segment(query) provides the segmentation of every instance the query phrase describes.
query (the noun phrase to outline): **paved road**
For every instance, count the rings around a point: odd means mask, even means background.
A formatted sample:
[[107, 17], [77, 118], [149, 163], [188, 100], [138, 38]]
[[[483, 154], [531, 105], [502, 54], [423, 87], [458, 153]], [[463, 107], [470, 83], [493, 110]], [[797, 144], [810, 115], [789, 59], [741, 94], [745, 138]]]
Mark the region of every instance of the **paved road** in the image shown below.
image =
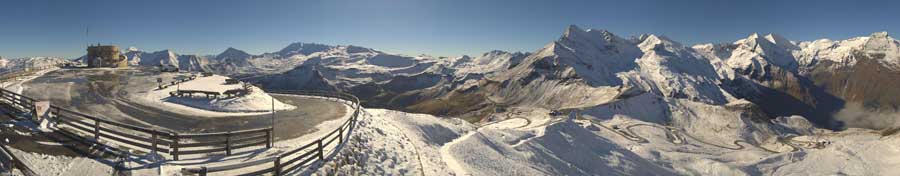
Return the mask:
[[[52, 104], [64, 107], [87, 114], [97, 115], [112, 120], [133, 125], [170, 130], [184, 133], [215, 132], [266, 127], [271, 125], [271, 114], [247, 116], [221, 117], [211, 118], [175, 113], [137, 103], [128, 97], [140, 92], [149, 90], [156, 86], [156, 78], [160, 77], [166, 80], [172, 80], [176, 77], [189, 75], [185, 73], [159, 73], [146, 69], [115, 70], [105, 69], [63, 69], [48, 73], [24, 84], [26, 88], [23, 94], [40, 100], [49, 100]], [[315, 131], [314, 126], [324, 121], [331, 120], [343, 117], [348, 111], [343, 104], [332, 101], [317, 98], [283, 95], [273, 95], [277, 100], [299, 107], [295, 109], [276, 113], [276, 129], [275, 134], [277, 139], [285, 139], [301, 136]]]

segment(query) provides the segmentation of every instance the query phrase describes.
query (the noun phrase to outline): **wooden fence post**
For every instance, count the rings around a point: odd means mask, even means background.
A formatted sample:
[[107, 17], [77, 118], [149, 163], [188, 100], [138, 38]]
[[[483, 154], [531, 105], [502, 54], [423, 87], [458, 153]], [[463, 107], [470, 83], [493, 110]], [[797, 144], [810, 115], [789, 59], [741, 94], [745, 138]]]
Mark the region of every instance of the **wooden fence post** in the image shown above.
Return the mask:
[[158, 145], [157, 147], [158, 141], [158, 136], [155, 132], [154, 130], [154, 133], [152, 135], [152, 151], [150, 152], [155, 153], [157, 153], [158, 149]]
[[229, 131], [228, 133], [227, 131], [225, 135], [226, 139], [225, 141], [226, 145], [226, 155], [229, 156], [230, 156], [232, 152], [231, 151], [230, 137], [231, 132]]
[[199, 174], [201, 176], [206, 176], [208, 171], [207, 167], [206, 166], [202, 166]]
[[274, 174], [272, 175], [279, 176], [280, 176], [282, 171], [281, 162], [280, 164], [281, 156], [279, 155], [277, 156], [276, 157], [274, 163]]
[[32, 116], [32, 121], [39, 124], [41, 122], [37, 121], [39, 120], [39, 116], [37, 110], [37, 106], [36, 106], [34, 101], [32, 101], [30, 102], [31, 108], [30, 108]]
[[324, 160], [323, 150], [322, 139], [318, 140], [317, 142], [318, 148], [317, 146], [318, 153], [318, 157], [320, 160]]
[[173, 136], [172, 140], [172, 144], [171, 149], [172, 149], [171, 153], [175, 161], [179, 160], [178, 154], [179, 150], [179, 138], [178, 133], [173, 133], [172, 136]]
[[266, 130], [266, 149], [271, 148], [274, 142], [272, 134], [272, 128], [268, 128], [270, 129]]
[[94, 128], [94, 133], [95, 139], [98, 143], [100, 140], [100, 121], [99, 121], [95, 119], [93, 120], [95, 121]]
[[55, 117], [57, 120], [61, 118], [60, 108], [56, 108], [56, 112]]
[[343, 143], [343, 128], [344, 128], [342, 125], [340, 128], [339, 126], [339, 131], [337, 135], [338, 135], [339, 144], [342, 143]]

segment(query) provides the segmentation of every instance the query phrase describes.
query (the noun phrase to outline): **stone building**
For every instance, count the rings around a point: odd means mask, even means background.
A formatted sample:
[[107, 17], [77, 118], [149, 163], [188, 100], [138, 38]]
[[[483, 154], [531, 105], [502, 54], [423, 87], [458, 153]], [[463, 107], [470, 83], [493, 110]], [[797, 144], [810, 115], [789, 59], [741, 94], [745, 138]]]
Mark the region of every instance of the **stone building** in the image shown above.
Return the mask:
[[128, 60], [126, 56], [120, 53], [120, 48], [115, 45], [101, 45], [88, 46], [87, 51], [86, 63], [90, 68], [104, 67], [119, 68], [123, 68], [128, 66]]

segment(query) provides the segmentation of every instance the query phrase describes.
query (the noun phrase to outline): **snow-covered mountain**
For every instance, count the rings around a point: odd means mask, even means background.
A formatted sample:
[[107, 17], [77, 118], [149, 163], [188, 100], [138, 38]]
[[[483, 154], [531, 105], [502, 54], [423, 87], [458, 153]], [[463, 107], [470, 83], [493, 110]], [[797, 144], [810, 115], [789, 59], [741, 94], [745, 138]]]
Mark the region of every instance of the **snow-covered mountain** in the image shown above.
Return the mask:
[[[838, 115], [848, 105], [864, 106], [871, 111], [897, 111], [900, 101], [895, 98], [900, 92], [884, 88], [895, 86], [899, 69], [896, 64], [900, 58], [898, 42], [882, 31], [869, 36], [837, 41], [826, 39], [804, 42], [793, 42], [776, 35], [771, 34], [761, 37], [757, 34], [730, 44], [710, 44], [694, 46], [697, 51], [709, 58], [722, 76], [727, 79], [725, 83], [736, 96], [748, 99], [764, 107], [768, 113], [781, 116], [788, 115], [802, 115], [821, 125], [836, 127], [843, 125], [833, 120], [843, 118]], [[877, 80], [884, 83], [874, 86], [870, 83]]]
[[[859, 103], [876, 109], [872, 111], [895, 110], [900, 104], [897, 99], [878, 95], [893, 94], [895, 90], [863, 83], [877, 80], [894, 80], [897, 74], [893, 64], [897, 59], [897, 41], [883, 33], [826, 44], [828, 40], [809, 42], [795, 42], [774, 34], [763, 35], [754, 34], [732, 43], [685, 46], [661, 36], [649, 35], [625, 39], [604, 30], [583, 29], [570, 25], [559, 39], [528, 55], [519, 63], [480, 79], [468, 80], [476, 83], [431, 95], [439, 97], [421, 101], [407, 110], [411, 111], [451, 115], [476, 115], [497, 106], [532, 106], [552, 109], [593, 108], [614, 101], [644, 94], [668, 102], [683, 101], [696, 102], [716, 106], [725, 106], [735, 102], [748, 103], [770, 118], [779, 116], [802, 115], [820, 126], [839, 129], [842, 125], [834, 114], [844, 108], [845, 103]], [[471, 57], [456, 58], [457, 63], [473, 62]], [[464, 77], [464, 72], [456, 72], [456, 77]], [[858, 60], [872, 60], [857, 65]], [[679, 107], [656, 107], [671, 110]], [[462, 64], [450, 64], [451, 68]], [[460, 112], [453, 109], [469, 109]], [[889, 86], [898, 81], [890, 81]]]
[[[650, 34], [626, 38], [608, 31], [568, 26], [559, 38], [530, 53], [491, 51], [477, 56], [443, 57], [398, 55], [356, 46], [293, 43], [278, 51], [254, 55], [231, 47], [214, 56], [179, 55], [169, 50], [148, 53], [130, 47], [127, 52], [134, 65], [174, 64], [185, 70], [207, 70], [261, 84], [266, 89], [323, 89], [352, 93], [364, 101], [364, 109], [350, 140], [333, 163], [314, 166], [321, 175], [605, 175], [831, 175], [890, 175], [898, 173], [899, 152], [890, 146], [900, 145], [900, 120], [895, 113], [900, 105], [900, 42], [883, 32], [845, 40], [792, 41], [774, 34], [752, 34], [735, 42], [687, 46], [663, 36]], [[427, 113], [413, 114], [394, 110]], [[393, 110], [375, 109], [371, 107], [385, 107]]]
[[[509, 69], [501, 71], [481, 81], [479, 85], [456, 90], [459, 94], [449, 94], [445, 99], [435, 99], [417, 108], [427, 109], [432, 105], [447, 104], [443, 101], [456, 101], [453, 97], [466, 97], [470, 94], [482, 94], [494, 104], [504, 104], [524, 106], [533, 106], [552, 109], [586, 108], [604, 104], [615, 99], [623, 98], [649, 92], [659, 97], [676, 98], [719, 105], [727, 104], [729, 95], [718, 87], [720, 78], [715, 69], [706, 58], [687, 47], [661, 36], [647, 35], [633, 39], [624, 39], [604, 30], [583, 30], [575, 26], [570, 26], [561, 37], [526, 57], [520, 63]], [[459, 106], [475, 106], [470, 104], [462, 104]], [[460, 107], [446, 107], [451, 109]]]
[[282, 56], [304, 55], [304, 56], [319, 52], [324, 52], [330, 50], [334, 48], [334, 46], [324, 45], [325, 44], [308, 43], [296, 42], [298, 43], [293, 43], [287, 46], [280, 51], [273, 53]]
[[206, 57], [194, 55], [180, 55], [171, 50], [164, 50], [153, 52], [146, 52], [131, 46], [124, 54], [129, 58], [130, 65], [136, 65], [150, 67], [155, 67], [161, 65], [173, 65], [178, 67], [182, 70], [189, 71], [203, 71], [208, 70], [208, 66], [210, 62]]
[[531, 53], [513, 53], [502, 51], [491, 51], [478, 56], [444, 57], [396, 55], [358, 46], [338, 46], [310, 43], [293, 43], [277, 51], [254, 55], [231, 47], [214, 56], [182, 56], [168, 50], [148, 53], [131, 48], [127, 53], [132, 62], [141, 65], [175, 64], [186, 70], [207, 70], [260, 83], [272, 88], [340, 90], [353, 93], [370, 102], [381, 102], [378, 106], [445, 115], [475, 114], [494, 106], [533, 106], [554, 109], [591, 108], [613, 101], [647, 93], [657, 98], [685, 100], [718, 106], [723, 106], [742, 98], [760, 107], [769, 116], [803, 115], [821, 126], [839, 127], [834, 115], [848, 103], [857, 104], [876, 111], [900, 109], [900, 101], [882, 94], [894, 95], [893, 89], [868, 86], [873, 79], [894, 80], [900, 61], [900, 44], [883, 31], [869, 36], [836, 41], [825, 39], [804, 42], [792, 41], [775, 34], [753, 34], [729, 43], [686, 46], [665, 37], [651, 34], [626, 39], [607, 31], [569, 26], [558, 39]]
[[216, 55], [214, 59], [218, 61], [229, 60], [246, 60], [251, 58], [252, 56], [244, 51], [229, 47], [224, 51], [220, 54]]
[[19, 70], [32, 67], [38, 67], [51, 66], [59, 64], [71, 62], [68, 60], [63, 58], [53, 57], [33, 57], [11, 58], [6, 58], [0, 57], [0, 72], [3, 72], [15, 70]]

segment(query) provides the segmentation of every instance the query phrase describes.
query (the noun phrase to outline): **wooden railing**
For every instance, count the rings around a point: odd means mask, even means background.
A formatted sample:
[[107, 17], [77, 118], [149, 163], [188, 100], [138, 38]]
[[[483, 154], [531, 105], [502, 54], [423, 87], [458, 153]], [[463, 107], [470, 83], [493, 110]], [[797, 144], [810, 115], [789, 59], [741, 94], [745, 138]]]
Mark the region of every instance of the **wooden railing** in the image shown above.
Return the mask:
[[265, 146], [265, 148], [271, 148], [272, 144], [272, 128], [270, 127], [265, 128], [217, 133], [187, 134], [174, 134], [171, 138], [175, 141], [171, 154], [174, 160], [179, 160], [179, 155], [204, 154], [220, 152], [225, 152], [225, 155], [231, 156], [233, 151], [239, 149], [260, 146]]
[[147, 152], [158, 152], [170, 154], [173, 160], [179, 160], [182, 155], [223, 153], [229, 157], [234, 150], [252, 147], [261, 147], [270, 148], [272, 143], [272, 128], [265, 128], [215, 133], [182, 134], [130, 125], [95, 117], [55, 106], [51, 106], [51, 113], [58, 124], [60, 131], [86, 142], [102, 145], [101, 140], [108, 140], [129, 148]]
[[99, 118], [51, 105], [50, 109], [52, 120], [57, 122], [58, 131], [87, 143], [103, 145], [107, 144], [100, 142], [105, 140], [113, 142], [121, 147], [125, 147], [151, 153], [161, 152], [162, 153], [168, 153], [175, 150], [174, 143], [173, 133], [165, 131], [140, 127]]
[[[50, 105], [50, 120], [56, 122], [58, 131], [85, 144], [91, 145], [95, 144], [118, 149], [125, 147], [146, 152], [157, 152], [171, 155], [174, 160], [179, 160], [179, 155], [202, 154], [212, 154], [222, 152], [226, 155], [231, 155], [233, 150], [252, 147], [261, 147], [270, 148], [272, 144], [272, 129], [268, 128], [214, 133], [180, 134], [173, 132], [136, 126], [117, 122], [74, 111], [57, 106]], [[4, 102], [23, 112], [30, 113], [26, 117], [33, 122], [40, 123], [38, 117], [35, 113], [34, 105], [35, 99], [0, 88], [0, 100], [5, 100]], [[117, 144], [112, 147], [108, 144]]]
[[268, 173], [275, 175], [282, 175], [286, 173], [292, 172], [317, 161], [326, 161], [326, 152], [338, 152], [334, 150], [327, 151], [327, 149], [336, 149], [346, 141], [355, 126], [357, 119], [360, 114], [360, 106], [358, 98], [352, 95], [344, 93], [317, 91], [296, 91], [274, 90], [265, 90], [270, 93], [300, 95], [335, 98], [352, 107], [353, 111], [350, 118], [340, 126], [321, 138], [307, 144], [281, 154], [275, 157], [263, 159], [251, 162], [229, 165], [209, 167], [205, 166], [201, 167], [187, 168], [183, 168], [183, 172], [197, 174], [204, 176], [210, 173], [229, 171], [253, 167], [258, 167], [259, 169], [245, 173], [234, 174], [237, 175], [262, 175]]
[[[34, 104], [35, 100], [29, 97], [23, 96], [14, 92], [4, 89], [0, 89], [0, 100], [3, 100], [9, 103], [10, 106], [21, 112], [34, 113]], [[29, 119], [32, 120], [39, 120], [37, 119]], [[34, 118], [32, 114], [31, 118]]]
[[[0, 101], [8, 105], [21, 113], [30, 113], [28, 120], [36, 121], [35, 109], [34, 104], [35, 100], [29, 97], [23, 96], [20, 95], [5, 89], [0, 89]], [[10, 172], [16, 167], [21, 173], [27, 176], [38, 175], [28, 167], [19, 159], [4, 145], [0, 144], [0, 166], [7, 171]], [[7, 70], [0, 73], [0, 82], [4, 82], [39, 71], [54, 68], [53, 66], [47, 66], [43, 67], [28, 68], [13, 70]]]
[[3, 175], [11, 175], [15, 174], [11, 171], [18, 168], [22, 175], [29, 176], [33, 176], [37, 174], [23, 163], [21, 159], [17, 158], [4, 144], [0, 144], [0, 169], [3, 169], [5, 173]]
[[[272, 127], [265, 128], [214, 133], [181, 134], [173, 132], [131, 125], [108, 120], [74, 111], [57, 106], [50, 105], [50, 120], [56, 122], [58, 131], [88, 145], [94, 144], [122, 151], [124, 147], [140, 151], [151, 152], [157, 152], [171, 155], [174, 160], [178, 160], [181, 155], [224, 153], [231, 156], [234, 150], [258, 146], [267, 148], [271, 148], [274, 144]], [[269, 164], [262, 169], [239, 175], [258, 175], [266, 173], [277, 175], [294, 171], [317, 161], [325, 161], [327, 152], [337, 152], [329, 149], [336, 149], [346, 141], [355, 126], [355, 122], [360, 114], [361, 107], [358, 98], [350, 94], [333, 92], [313, 91], [265, 90], [270, 93], [300, 95], [333, 98], [352, 107], [353, 111], [350, 118], [339, 127], [326, 135], [312, 142], [281, 154], [275, 157], [232, 165], [210, 167], [184, 168], [183, 172], [203, 174], [226, 171]], [[34, 122], [40, 123], [34, 105], [35, 99], [4, 89], [0, 89], [0, 100], [24, 112], [30, 112], [28, 119]], [[108, 143], [117, 144], [112, 146]]]

